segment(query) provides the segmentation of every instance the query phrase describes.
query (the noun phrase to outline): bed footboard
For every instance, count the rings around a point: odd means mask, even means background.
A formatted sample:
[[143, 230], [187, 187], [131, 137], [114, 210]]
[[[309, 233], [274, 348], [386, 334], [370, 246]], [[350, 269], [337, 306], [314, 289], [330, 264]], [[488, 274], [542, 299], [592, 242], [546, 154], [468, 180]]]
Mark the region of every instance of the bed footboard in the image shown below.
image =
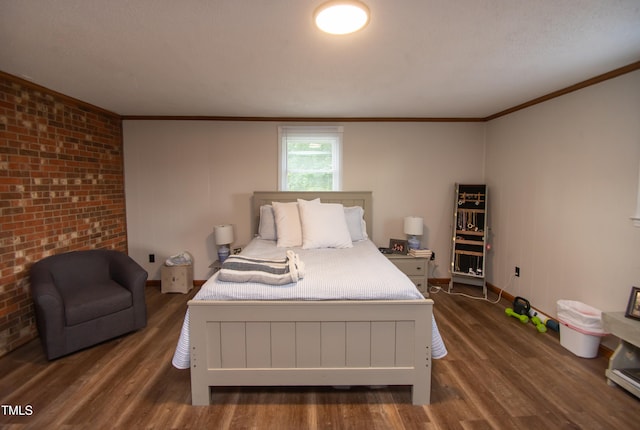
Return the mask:
[[344, 385], [412, 385], [412, 404], [421, 405], [430, 403], [431, 367], [432, 312], [433, 300], [354, 301], [189, 301], [189, 312], [192, 401], [193, 405], [209, 405], [211, 398], [211, 386], [272, 386], [303, 385], [307, 386]]

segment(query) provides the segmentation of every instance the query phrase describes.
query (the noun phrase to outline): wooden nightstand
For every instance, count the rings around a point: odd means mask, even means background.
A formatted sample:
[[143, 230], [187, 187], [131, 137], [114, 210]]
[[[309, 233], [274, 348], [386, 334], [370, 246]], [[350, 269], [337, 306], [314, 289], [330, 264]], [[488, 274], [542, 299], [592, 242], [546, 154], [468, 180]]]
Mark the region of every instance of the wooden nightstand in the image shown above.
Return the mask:
[[170, 293], [177, 292], [185, 294], [189, 292], [193, 287], [193, 265], [171, 266], [163, 265], [161, 268], [161, 293]]
[[406, 275], [407, 275], [425, 297], [429, 297], [427, 279], [427, 273], [428, 259], [425, 257], [414, 257], [409, 255], [395, 254], [385, 254], [386, 257]]

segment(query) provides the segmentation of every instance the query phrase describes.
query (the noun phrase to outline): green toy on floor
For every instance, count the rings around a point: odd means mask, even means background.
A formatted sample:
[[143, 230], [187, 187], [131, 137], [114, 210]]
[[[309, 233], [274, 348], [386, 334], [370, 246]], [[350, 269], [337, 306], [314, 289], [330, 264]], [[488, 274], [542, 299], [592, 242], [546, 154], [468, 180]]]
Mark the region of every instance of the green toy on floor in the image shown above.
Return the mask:
[[[520, 320], [521, 323], [526, 324], [530, 321], [529, 316], [531, 309], [529, 301], [521, 297], [515, 297], [513, 304], [513, 308], [505, 308], [505, 314]], [[543, 333], [547, 331], [547, 327], [546, 326], [537, 315], [531, 317], [531, 322], [535, 325], [538, 332]]]

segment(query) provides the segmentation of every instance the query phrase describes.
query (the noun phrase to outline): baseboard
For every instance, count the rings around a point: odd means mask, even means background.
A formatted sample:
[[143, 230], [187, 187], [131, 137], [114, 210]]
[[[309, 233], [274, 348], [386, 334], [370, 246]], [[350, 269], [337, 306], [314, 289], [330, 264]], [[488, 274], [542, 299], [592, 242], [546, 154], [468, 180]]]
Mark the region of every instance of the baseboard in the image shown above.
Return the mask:
[[450, 281], [450, 278], [429, 278], [427, 281], [429, 285], [437, 285], [435, 286], [449, 285]]
[[497, 295], [501, 293], [502, 291], [502, 297], [510, 302], [513, 302], [515, 298], [515, 296], [514, 296], [494, 285], [488, 282], [486, 284], [488, 290], [496, 294]]

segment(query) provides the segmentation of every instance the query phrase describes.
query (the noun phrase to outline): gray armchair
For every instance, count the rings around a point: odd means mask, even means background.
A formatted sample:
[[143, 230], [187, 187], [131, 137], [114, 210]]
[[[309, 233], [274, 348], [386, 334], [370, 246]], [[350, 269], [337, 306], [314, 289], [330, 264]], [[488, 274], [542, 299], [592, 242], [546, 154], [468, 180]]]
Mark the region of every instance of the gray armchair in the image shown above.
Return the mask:
[[148, 273], [132, 259], [121, 252], [109, 250], [88, 250], [71, 252], [48, 257], [34, 264], [30, 270], [31, 288], [35, 309], [37, 327], [47, 358], [51, 360], [146, 326], [145, 286]]

